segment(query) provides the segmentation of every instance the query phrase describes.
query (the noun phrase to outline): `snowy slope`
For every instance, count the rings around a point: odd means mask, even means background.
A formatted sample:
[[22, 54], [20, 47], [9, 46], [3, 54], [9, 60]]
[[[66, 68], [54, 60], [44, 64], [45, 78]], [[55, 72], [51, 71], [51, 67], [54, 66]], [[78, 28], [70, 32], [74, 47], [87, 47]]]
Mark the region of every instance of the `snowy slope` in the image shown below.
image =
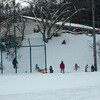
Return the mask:
[[[75, 62], [76, 63], [81, 67], [77, 70], [80, 72], [84, 72], [84, 68], [87, 63], [89, 66], [88, 70], [90, 71], [90, 68], [93, 63], [93, 49], [89, 46], [92, 46], [93, 38], [85, 35], [76, 35], [64, 33], [59, 37], [54, 37], [50, 40], [49, 41], [46, 45], [47, 49], [46, 54], [47, 52], [47, 67], [49, 70], [49, 66], [52, 65], [55, 73], [59, 73], [60, 71], [60, 70], [59, 66], [61, 61], [64, 61], [66, 68], [65, 67], [65, 72], [75, 72], [74, 69]], [[18, 49], [18, 63], [19, 61], [18, 68], [18, 73], [21, 73], [30, 72], [30, 49], [28, 48], [22, 48]], [[36, 72], [34, 68], [36, 63], [37, 64], [38, 64], [40, 68], [44, 68], [45, 66], [45, 59], [44, 53], [45, 55], [44, 48], [45, 47], [41, 47], [35, 48], [33, 46], [32, 51], [32, 69], [33, 73]], [[4, 71], [4, 73], [15, 73], [15, 69], [14, 71], [12, 63], [12, 58], [6, 59], [5, 59], [6, 54], [4, 52], [3, 57], [3, 64], [5, 68]], [[30, 35], [25, 36], [27, 37], [25, 38], [34, 38], [34, 39], [29, 39], [31, 40], [33, 44], [43, 44], [42, 37], [43, 36], [39, 33], [34, 33]], [[28, 40], [26, 39], [27, 41], [24, 41], [23, 44], [24, 46], [25, 44], [29, 45], [28, 42]], [[66, 40], [66, 45], [63, 45], [61, 44], [63, 40]], [[96, 58], [98, 59], [98, 69], [100, 69], [100, 64], [99, 62], [100, 58]], [[100, 41], [99, 36], [97, 36], [97, 41]], [[36, 39], [35, 38], [38, 38], [39, 39]]]
[[[47, 59], [48, 69], [50, 65], [52, 65], [54, 69], [54, 73], [53, 74], [47, 73], [49, 74], [44, 74], [37, 72], [36, 72], [33, 67], [33, 73], [25, 73], [26, 69], [29, 68], [28, 59], [29, 61], [29, 50], [22, 48], [18, 50], [22, 57], [18, 59], [19, 62], [18, 67], [18, 71], [22, 70], [22, 73], [15, 74], [14, 71], [13, 67], [11, 64], [11, 60], [9, 60], [5, 59], [5, 66], [7, 65], [4, 70], [5, 70], [3, 75], [0, 75], [0, 100], [81, 100], [79, 99], [86, 100], [99, 100], [100, 96], [100, 72], [89, 72], [85, 73], [84, 70], [84, 66], [89, 63], [89, 67], [93, 62], [93, 57], [92, 50], [89, 45], [91, 45], [92, 41], [92, 37], [89, 37], [85, 35], [76, 35], [66, 34], [62, 34], [61, 37], [53, 37], [46, 46], [47, 46]], [[59, 65], [62, 60], [63, 60], [66, 66], [65, 73], [66, 74], [61, 74], [60, 72]], [[77, 63], [79, 64], [80, 68], [76, 73], [74, 70], [74, 64]], [[27, 38], [32, 37], [36, 37], [40, 38], [42, 36], [39, 34], [33, 34]], [[66, 39], [66, 45], [61, 45], [62, 40]], [[42, 63], [40, 59], [39, 64], [40, 67]], [[97, 37], [98, 42], [99, 41], [99, 37]], [[40, 56], [38, 55], [39, 58], [41, 55], [40, 53]], [[42, 54], [43, 56], [43, 51]], [[99, 66], [99, 61], [98, 64]], [[71, 73], [66, 73], [69, 72]]]
[[[61, 37], [58, 37], [52, 39], [52, 41], [51, 39], [47, 45], [47, 54], [48, 66], [52, 65], [54, 67], [55, 71], [55, 72], [59, 72], [59, 65], [61, 61], [65, 61], [64, 62], [66, 66], [66, 72], [71, 72], [74, 70], [74, 66], [76, 62], [80, 67], [79, 71], [80, 69], [80, 71], [84, 71], [84, 68], [87, 63], [90, 67], [93, 63], [93, 51], [91, 47], [90, 46], [92, 45], [93, 37], [91, 37], [84, 35], [78, 35], [66, 34], [62, 34]], [[66, 45], [62, 45], [61, 42], [65, 39], [66, 41]]]
[[[60, 72], [59, 66], [61, 61], [65, 61], [64, 62], [66, 66], [66, 67], [65, 71], [68, 72], [75, 72], [74, 70], [74, 66], [76, 62], [80, 67], [81, 68], [77, 70], [80, 72], [84, 72], [84, 68], [87, 63], [89, 66], [88, 71], [90, 71], [90, 68], [93, 63], [93, 49], [91, 47], [93, 44], [93, 37], [89, 37], [89, 36], [82, 34], [84, 35], [76, 35], [64, 33], [59, 37], [54, 37], [50, 40], [49, 41], [46, 45], [47, 49], [47, 67], [49, 70], [49, 66], [52, 65], [54, 69], [55, 74]], [[36, 38], [40, 38], [43, 36], [39, 33], [37, 33], [32, 35], [31, 34], [31, 38], [32, 36]], [[98, 71], [100, 68], [100, 62], [99, 64], [100, 57], [99, 59], [97, 54], [98, 66]], [[63, 45], [61, 44], [63, 40], [66, 40], [66, 45]], [[98, 34], [97, 37], [97, 42], [100, 41], [99, 36]], [[39, 64], [40, 69], [41, 68], [41, 64]], [[30, 35], [29, 36], [30, 38]]]

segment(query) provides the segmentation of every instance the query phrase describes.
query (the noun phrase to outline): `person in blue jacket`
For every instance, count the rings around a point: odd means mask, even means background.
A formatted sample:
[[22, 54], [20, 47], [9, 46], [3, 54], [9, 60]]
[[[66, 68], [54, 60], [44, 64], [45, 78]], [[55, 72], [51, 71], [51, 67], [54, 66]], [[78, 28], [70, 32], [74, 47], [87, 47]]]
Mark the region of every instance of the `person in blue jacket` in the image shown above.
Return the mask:
[[38, 72], [40, 72], [44, 70], [42, 69], [41, 69], [37, 66], [39, 65], [37, 63], [35, 66], [35, 70], [36, 68]]
[[37, 63], [35, 66], [35, 68], [39, 68]]

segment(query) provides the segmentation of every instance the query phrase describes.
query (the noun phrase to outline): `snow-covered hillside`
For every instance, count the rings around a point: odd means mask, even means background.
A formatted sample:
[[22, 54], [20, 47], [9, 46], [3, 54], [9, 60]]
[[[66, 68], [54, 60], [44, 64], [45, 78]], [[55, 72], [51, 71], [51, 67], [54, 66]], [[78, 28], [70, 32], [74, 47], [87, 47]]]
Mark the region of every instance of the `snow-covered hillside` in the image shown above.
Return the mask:
[[[90, 68], [93, 63], [94, 63], [93, 60], [94, 60], [93, 55], [93, 48], [90, 47], [93, 46], [93, 37], [90, 37], [84, 34], [82, 35], [77, 35], [64, 33], [59, 37], [54, 37], [50, 40], [49, 41], [46, 45], [47, 49], [47, 67], [49, 68], [50, 65], [52, 65], [54, 69], [55, 73], [60, 72], [59, 66], [62, 60], [63, 61], [64, 61], [66, 67], [65, 71], [68, 72], [73, 72], [74, 70], [74, 66], [76, 62], [80, 67], [79, 72], [84, 72], [84, 68], [87, 63], [89, 66], [88, 70], [90, 71]], [[100, 69], [100, 65], [99, 61], [100, 59], [97, 54], [98, 68], [99, 71]], [[36, 33], [38, 34], [35, 34], [32, 36], [40, 38], [41, 37], [40, 33]], [[61, 44], [64, 39], [66, 41], [66, 45], [63, 45]], [[96, 38], [98, 43], [99, 40], [100, 42], [99, 36], [98, 34]], [[41, 65], [40, 66], [41, 68]]]
[[[65, 64], [65, 72], [75, 72], [74, 67], [75, 63], [76, 63], [81, 67], [77, 70], [80, 72], [84, 72], [84, 68], [87, 63], [89, 66], [88, 70], [90, 71], [90, 68], [93, 63], [93, 49], [91, 48], [93, 40], [93, 37], [91, 37], [84, 35], [76, 35], [64, 33], [59, 37], [54, 37], [50, 40], [49, 41], [46, 45], [47, 61], [47, 67], [49, 70], [49, 66], [52, 65], [55, 73], [59, 73], [60, 71], [60, 70], [59, 66], [62, 60]], [[18, 49], [18, 68], [18, 73], [21, 73], [30, 72], [30, 49], [28, 48], [22, 48]], [[32, 47], [32, 72], [35, 73], [35, 65], [38, 64], [40, 68], [44, 68], [45, 66], [45, 61], [44, 57], [45, 57], [44, 47], [36, 47], [38, 48]], [[4, 73], [15, 73], [15, 69], [14, 71], [12, 63], [12, 58], [8, 57], [8, 59], [5, 59], [6, 54], [4, 52], [3, 55], [3, 64], [5, 68], [4, 69]], [[25, 37], [27, 38], [31, 38], [31, 39], [32, 43], [37, 44], [43, 44], [43, 41], [41, 37], [42, 37], [40, 33], [34, 33]], [[98, 59], [98, 71], [100, 68], [100, 64], [99, 62], [100, 58], [96, 58]], [[23, 46], [25, 44], [29, 45], [28, 40], [23, 42]], [[64, 39], [66, 41], [66, 45], [63, 45], [61, 44]], [[99, 37], [97, 34], [97, 41], [99, 41]], [[40, 38], [38, 39], [32, 39], [33, 38]]]
[[[90, 67], [93, 63], [93, 51], [90, 47], [91, 44], [92, 46], [92, 37], [91, 37], [84, 35], [78, 35], [66, 34], [62, 34], [62, 36], [61, 37], [53, 38], [52, 41], [51, 39], [47, 45], [47, 55], [48, 65], [53, 65], [54, 69], [55, 67], [55, 72], [60, 72], [58, 71], [59, 69], [59, 65], [61, 61], [65, 61], [64, 62], [66, 66], [66, 71], [71, 72], [74, 70], [74, 66], [76, 62], [80, 67], [80, 71], [84, 71], [84, 67], [87, 63]], [[66, 45], [63, 45], [61, 44], [63, 40], [66, 40]]]
[[[32, 57], [36, 56], [35, 57], [35, 59], [32, 63], [33, 69], [33, 73], [29, 73], [25, 73], [26, 71], [28, 72], [29, 66], [29, 48], [22, 48], [18, 49], [18, 60], [19, 64], [18, 65], [18, 74], [15, 74], [15, 70], [13, 68], [11, 59], [5, 59], [5, 57], [3, 57], [5, 69], [4, 67], [4, 74], [0, 74], [0, 100], [81, 100], [79, 99], [86, 100], [99, 100], [100, 96], [100, 72], [84, 72], [84, 67], [87, 63], [90, 67], [93, 63], [93, 50], [89, 47], [92, 43], [92, 37], [89, 37], [85, 35], [75, 35], [69, 34], [65, 33], [67, 34], [62, 34], [61, 37], [54, 37], [46, 44], [47, 48], [47, 67], [49, 68], [50, 65], [52, 65], [54, 70], [54, 73], [50, 74], [52, 73], [43, 74], [39, 72], [36, 72], [34, 68], [35, 64], [38, 62], [40, 68], [43, 67], [43, 62], [44, 52], [42, 49], [38, 48], [36, 50], [32, 49], [33, 50]], [[63, 60], [66, 66], [65, 70], [65, 74], [60, 73], [59, 63]], [[39, 33], [35, 33], [26, 37], [27, 38], [33, 37], [37, 38], [41, 38], [41, 36]], [[74, 69], [74, 64], [77, 63], [80, 67], [77, 72]], [[66, 39], [66, 45], [62, 45], [61, 42]], [[99, 67], [100, 63], [98, 61], [98, 69], [100, 69]], [[99, 41], [99, 36], [97, 36], [97, 41]], [[3, 56], [6, 55], [4, 52]]]

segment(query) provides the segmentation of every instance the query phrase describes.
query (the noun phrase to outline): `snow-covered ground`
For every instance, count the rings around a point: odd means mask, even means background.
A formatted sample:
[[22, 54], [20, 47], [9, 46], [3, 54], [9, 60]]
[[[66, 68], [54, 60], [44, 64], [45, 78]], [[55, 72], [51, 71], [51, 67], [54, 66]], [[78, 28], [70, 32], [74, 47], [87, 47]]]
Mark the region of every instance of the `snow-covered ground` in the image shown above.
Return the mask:
[[79, 72], [77, 73], [64, 73], [66, 74], [57, 73], [49, 74], [51, 73], [45, 74], [38, 73], [32, 74], [25, 74], [7, 75], [1, 75], [0, 78], [0, 100], [82, 100], [99, 100], [100, 96], [100, 72], [96, 72], [90, 73], [92, 72], [87, 73], [83, 72]]
[[[29, 49], [22, 48], [18, 50], [20, 56], [18, 60], [19, 64], [18, 65], [18, 74], [15, 74], [15, 70], [13, 68], [12, 64], [12, 60], [8, 60], [4, 58], [2, 59], [5, 59], [4, 67], [5, 66], [4, 72], [5, 73], [0, 75], [0, 100], [81, 100], [79, 99], [86, 100], [99, 100], [100, 96], [100, 71], [97, 72], [84, 72], [84, 68], [87, 63], [89, 67], [93, 64], [93, 51], [90, 46], [92, 44], [93, 38], [85, 35], [62, 34], [61, 37], [54, 37], [46, 44], [47, 48], [47, 67], [49, 70], [49, 66], [52, 65], [54, 70], [54, 73], [50, 74], [48, 70], [48, 74], [43, 74], [35, 71], [34, 66], [37, 62], [38, 63], [40, 68], [42, 68], [44, 64], [41, 58], [45, 57], [44, 56], [44, 51], [40, 49], [36, 49], [32, 54], [33, 58], [37, 53], [39, 55], [35, 57], [35, 59], [32, 63], [33, 69], [33, 73], [25, 73], [29, 67]], [[64, 61], [65, 65], [65, 74], [60, 73], [60, 70], [59, 65], [61, 61]], [[74, 66], [76, 62], [80, 67], [77, 72], [74, 70]], [[41, 35], [37, 33], [35, 34], [30, 35], [27, 37], [41, 37]], [[65, 39], [66, 41], [66, 45], [62, 45], [61, 42]], [[99, 61], [100, 59], [98, 57], [98, 70], [100, 70], [100, 65]], [[97, 41], [99, 41], [99, 36], [97, 36]], [[88, 70], [90, 71], [90, 68]], [[19, 71], [22, 70], [21, 72]]]

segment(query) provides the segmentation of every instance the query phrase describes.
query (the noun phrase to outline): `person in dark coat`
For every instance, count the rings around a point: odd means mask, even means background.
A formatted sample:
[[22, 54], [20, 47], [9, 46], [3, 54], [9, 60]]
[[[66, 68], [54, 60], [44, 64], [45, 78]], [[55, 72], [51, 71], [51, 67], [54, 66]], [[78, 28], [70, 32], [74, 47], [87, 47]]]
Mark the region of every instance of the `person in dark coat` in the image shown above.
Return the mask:
[[49, 69], [50, 73], [53, 73], [53, 69], [51, 65]]
[[12, 62], [12, 63], [14, 67], [14, 68], [18, 68], [17, 67], [18, 62], [16, 58], [14, 58]]
[[96, 71], [96, 67], [94, 65], [94, 71]]
[[94, 68], [93, 63], [91, 67], [91, 72], [94, 72]]
[[61, 74], [62, 72], [65, 73], [64, 68], [65, 70], [65, 64], [63, 62], [63, 60], [60, 64]]

